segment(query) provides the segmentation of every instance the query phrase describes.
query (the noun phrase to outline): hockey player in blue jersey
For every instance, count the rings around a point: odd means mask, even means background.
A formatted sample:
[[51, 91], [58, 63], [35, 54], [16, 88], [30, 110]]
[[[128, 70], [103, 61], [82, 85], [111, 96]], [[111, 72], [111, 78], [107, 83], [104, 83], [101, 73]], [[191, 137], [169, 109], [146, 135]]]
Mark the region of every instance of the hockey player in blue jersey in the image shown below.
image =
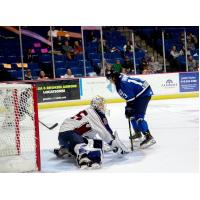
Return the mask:
[[106, 72], [106, 76], [109, 81], [116, 86], [116, 90], [121, 97], [126, 100], [125, 114], [127, 118], [131, 119], [130, 120], [135, 133], [130, 139], [135, 140], [141, 140], [143, 135], [145, 139], [140, 143], [140, 148], [145, 148], [150, 146], [156, 143], [156, 142], [150, 132], [146, 120], [144, 119], [147, 107], [153, 93], [153, 92], [150, 86], [147, 82], [147, 81], [137, 78], [130, 77], [126, 75], [115, 72], [112, 70], [107, 70]]

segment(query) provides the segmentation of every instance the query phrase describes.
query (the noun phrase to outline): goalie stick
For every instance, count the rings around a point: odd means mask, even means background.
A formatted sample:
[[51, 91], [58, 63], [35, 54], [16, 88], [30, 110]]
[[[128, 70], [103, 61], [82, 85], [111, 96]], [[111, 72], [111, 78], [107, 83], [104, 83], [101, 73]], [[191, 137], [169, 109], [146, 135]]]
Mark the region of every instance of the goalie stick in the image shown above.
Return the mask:
[[[39, 120], [38, 120], [40, 124], [41, 124], [50, 130], [51, 130], [58, 126], [58, 123], [53, 124], [52, 126], [48, 126]], [[29, 113], [26, 109], [25, 112], [29, 117], [31, 117], [32, 120], [34, 120], [33, 115], [32, 117], [31, 113]]]

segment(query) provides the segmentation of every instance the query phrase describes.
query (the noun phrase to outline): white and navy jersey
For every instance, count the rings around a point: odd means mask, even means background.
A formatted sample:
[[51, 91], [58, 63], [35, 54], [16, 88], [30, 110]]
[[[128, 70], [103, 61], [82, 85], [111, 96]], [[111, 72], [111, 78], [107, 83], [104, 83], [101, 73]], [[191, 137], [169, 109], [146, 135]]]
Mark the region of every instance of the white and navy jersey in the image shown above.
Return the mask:
[[113, 132], [108, 123], [106, 116], [101, 112], [97, 110], [90, 107], [84, 110], [83, 110], [76, 115], [70, 118], [65, 119], [61, 126], [59, 131], [60, 133], [63, 132], [72, 130], [79, 134], [83, 136], [86, 136], [90, 138], [94, 138], [98, 133], [98, 135], [101, 139], [107, 143], [109, 143], [114, 139]]
[[119, 78], [117, 81], [116, 85], [116, 89], [119, 95], [128, 102], [133, 100], [138, 97], [143, 95], [150, 96], [154, 93], [153, 92], [150, 86], [147, 81], [137, 78], [130, 77], [123, 74], [120, 74]]

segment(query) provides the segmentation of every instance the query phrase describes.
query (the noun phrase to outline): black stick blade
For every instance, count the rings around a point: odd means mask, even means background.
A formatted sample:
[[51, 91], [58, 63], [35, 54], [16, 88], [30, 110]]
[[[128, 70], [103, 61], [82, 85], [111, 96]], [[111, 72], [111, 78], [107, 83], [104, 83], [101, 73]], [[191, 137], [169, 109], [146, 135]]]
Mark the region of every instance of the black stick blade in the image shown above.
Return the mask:
[[48, 128], [51, 130], [58, 126], [58, 123], [56, 123], [50, 127]]

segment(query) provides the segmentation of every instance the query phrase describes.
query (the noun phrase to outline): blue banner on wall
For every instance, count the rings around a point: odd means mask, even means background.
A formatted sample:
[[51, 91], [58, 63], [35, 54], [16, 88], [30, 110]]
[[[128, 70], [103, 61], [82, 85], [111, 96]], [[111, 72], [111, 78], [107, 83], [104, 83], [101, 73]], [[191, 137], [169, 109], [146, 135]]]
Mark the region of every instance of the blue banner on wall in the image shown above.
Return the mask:
[[179, 73], [179, 78], [180, 88], [180, 92], [190, 92], [199, 91], [199, 73], [197, 72], [189, 72], [187, 73]]

